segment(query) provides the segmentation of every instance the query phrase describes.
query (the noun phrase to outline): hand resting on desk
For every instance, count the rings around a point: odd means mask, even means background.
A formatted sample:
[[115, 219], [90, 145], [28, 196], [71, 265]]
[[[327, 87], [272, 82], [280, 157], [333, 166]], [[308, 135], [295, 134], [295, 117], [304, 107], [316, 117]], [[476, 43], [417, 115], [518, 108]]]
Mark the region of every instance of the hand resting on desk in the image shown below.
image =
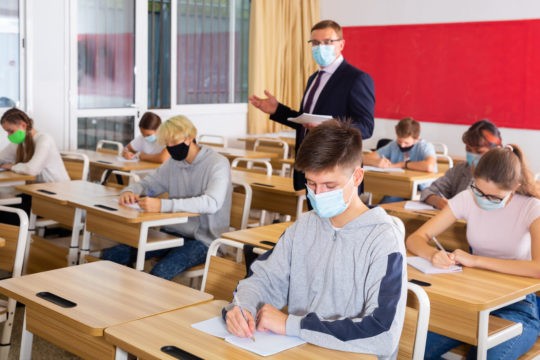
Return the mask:
[[157, 198], [147, 197], [142, 197], [139, 195], [133, 193], [133, 192], [128, 191], [121, 194], [119, 198], [119, 205], [130, 205], [136, 203], [138, 203], [141, 208], [147, 212], [161, 212], [161, 199]]

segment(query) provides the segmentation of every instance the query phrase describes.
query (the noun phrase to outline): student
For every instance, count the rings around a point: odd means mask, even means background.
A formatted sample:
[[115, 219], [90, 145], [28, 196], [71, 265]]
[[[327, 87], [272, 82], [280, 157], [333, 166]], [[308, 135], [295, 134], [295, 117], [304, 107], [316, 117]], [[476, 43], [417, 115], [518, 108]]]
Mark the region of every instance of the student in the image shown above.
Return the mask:
[[157, 130], [161, 124], [161, 119], [157, 114], [150, 112], [145, 112], [141, 118], [139, 125], [140, 135], [134, 138], [124, 149], [122, 154], [125, 159], [133, 159], [137, 157], [141, 160], [159, 163], [162, 163], [168, 159], [169, 155], [165, 147], [157, 142], [156, 133]]
[[[0, 151], [0, 168], [6, 170], [10, 170], [16, 173], [32, 175], [36, 176], [36, 182], [52, 182], [69, 181], [70, 179], [54, 140], [50, 135], [38, 131], [34, 128], [32, 119], [24, 112], [16, 108], [11, 108], [4, 113], [0, 119], [0, 123], [2, 127], [7, 133], [10, 144]], [[29, 215], [31, 208], [31, 197], [21, 193], [21, 204], [13, 206], [22, 209]], [[18, 217], [11, 213], [0, 213], [4, 222], [11, 224], [19, 224]]]
[[[137, 203], [143, 210], [149, 212], [193, 212], [201, 215], [188, 218], [187, 223], [170, 226], [163, 230], [184, 237], [184, 245], [176, 248], [147, 252], [147, 258], [157, 256], [161, 258], [151, 271], [152, 274], [170, 280], [186, 269], [204, 262], [209, 244], [229, 228], [232, 190], [230, 166], [227, 159], [210, 148], [196, 144], [197, 129], [186, 116], [176, 116], [163, 123], [156, 132], [159, 143], [165, 144], [171, 158], [152, 173], [148, 174], [143, 180], [124, 189], [120, 196], [119, 202], [122, 206]], [[102, 258], [126, 265], [132, 265], [136, 258], [136, 249], [126, 245], [119, 245], [103, 251]], [[167, 192], [169, 198], [163, 199], [156, 197]]]
[[469, 187], [473, 180], [473, 171], [481, 156], [492, 148], [501, 146], [502, 142], [501, 134], [496, 126], [488, 120], [480, 120], [471, 125], [469, 129], [462, 135], [462, 140], [465, 145], [466, 155], [466, 162], [462, 162], [447, 170], [444, 176], [439, 178], [428, 187], [422, 191], [420, 200], [439, 209], [445, 208], [447, 200]]
[[424, 140], [420, 139], [420, 124], [415, 120], [411, 118], [404, 118], [398, 122], [395, 128], [397, 138], [378, 150], [365, 155], [364, 164], [384, 168], [400, 168], [419, 171], [432, 172], [437, 172], [436, 152], [432, 144]]
[[[361, 134], [348, 123], [332, 120], [311, 130], [300, 147], [295, 166], [306, 175], [308, 195], [315, 210], [303, 214], [281, 237], [274, 249], [262, 255], [251, 265], [249, 277], [239, 283], [236, 295], [244, 308], [245, 320], [238, 306], [231, 304], [224, 309], [227, 327], [230, 332], [241, 337], [251, 337], [255, 330], [298, 336], [311, 343], [328, 348], [354, 352], [376, 354], [381, 358], [395, 358], [403, 323], [406, 300], [406, 272], [405, 268], [403, 234], [382, 208], [368, 209], [358, 197], [357, 188], [363, 179]], [[288, 315], [279, 310], [288, 305]]]
[[[407, 239], [407, 250], [429, 260], [436, 266], [442, 268], [455, 264], [522, 276], [540, 278], [540, 201], [530, 172], [526, 166], [522, 152], [517, 146], [512, 145], [502, 148], [493, 148], [483, 155], [474, 169], [474, 181], [467, 190], [463, 191], [448, 201], [448, 205], [437, 215], [422, 226]], [[492, 312], [491, 314], [515, 322], [523, 323], [523, 333], [487, 351], [487, 359], [516, 359], [530, 349], [537, 339], [540, 324], [535, 294], [529, 294], [524, 300]], [[467, 239], [472, 253], [458, 249], [448, 254], [429, 245], [430, 236], [437, 236], [459, 219], [467, 220]], [[458, 345], [459, 341], [429, 332], [426, 353], [432, 359], [439, 359], [441, 355]]]

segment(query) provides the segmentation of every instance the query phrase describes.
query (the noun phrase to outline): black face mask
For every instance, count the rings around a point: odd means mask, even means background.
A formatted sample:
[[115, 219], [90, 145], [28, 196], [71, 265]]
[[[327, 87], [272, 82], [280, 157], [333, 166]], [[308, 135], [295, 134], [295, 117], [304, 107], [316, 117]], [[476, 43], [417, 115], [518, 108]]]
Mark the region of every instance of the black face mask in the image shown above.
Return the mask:
[[185, 160], [188, 154], [189, 149], [189, 145], [188, 145], [183, 142], [182, 143], [172, 146], [168, 146], [166, 147], [169, 154], [170, 154], [171, 158], [177, 161], [181, 161]]
[[413, 145], [407, 147], [403, 147], [399, 145], [398, 146], [399, 150], [404, 153], [407, 152], [408, 152], [414, 147], [414, 143]]

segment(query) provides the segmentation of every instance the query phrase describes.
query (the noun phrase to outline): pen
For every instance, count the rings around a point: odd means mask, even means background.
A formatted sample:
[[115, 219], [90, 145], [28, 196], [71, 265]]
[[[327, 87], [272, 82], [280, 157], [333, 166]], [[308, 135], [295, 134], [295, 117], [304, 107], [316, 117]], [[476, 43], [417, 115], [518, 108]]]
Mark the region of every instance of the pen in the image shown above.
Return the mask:
[[[246, 324], [249, 324], [247, 317], [239, 301], [235, 291], [233, 294], [233, 300], [239, 308], [241, 313], [243, 317], [246, 322]], [[252, 335], [251, 339], [254, 343], [255, 341], [255, 337], [253, 336]]]
[[434, 242], [438, 249], [445, 252], [446, 253], [447, 253], [443, 246], [441, 244], [436, 238], [435, 236], [431, 236], [432, 241]]
[[444, 199], [447, 199], [441, 191], [438, 191], [439, 196]]

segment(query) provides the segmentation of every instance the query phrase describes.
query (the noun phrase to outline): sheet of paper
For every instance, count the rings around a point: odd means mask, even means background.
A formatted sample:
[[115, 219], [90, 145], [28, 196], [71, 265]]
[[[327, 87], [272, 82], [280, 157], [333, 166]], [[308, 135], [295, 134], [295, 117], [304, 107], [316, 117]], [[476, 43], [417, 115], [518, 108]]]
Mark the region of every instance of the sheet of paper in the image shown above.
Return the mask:
[[140, 206], [138, 203], [135, 203], [131, 204], [127, 204], [122, 206], [126, 206], [126, 207], [140, 211], [144, 211]]
[[299, 116], [295, 118], [288, 118], [288, 120], [297, 123], [301, 124], [312, 123], [319, 123], [332, 119], [332, 116], [324, 115], [320, 115], [304, 113]]
[[423, 202], [417, 201], [407, 201], [404, 207], [405, 209], [410, 210], [434, 210], [436, 209], [432, 206]]
[[279, 335], [269, 332], [256, 332], [254, 335], [255, 341], [248, 338], [241, 338], [231, 335], [226, 329], [225, 323], [221, 316], [219, 316], [197, 323], [190, 325], [194, 328], [212, 335], [225, 339], [225, 341], [244, 349], [255, 353], [262, 356], [269, 356], [288, 349], [305, 343], [305, 341], [297, 337]]
[[137, 162], [139, 161], [138, 157], [136, 157], [132, 159], [127, 159], [122, 156], [117, 156], [116, 159], [117, 161], [124, 162]]
[[384, 172], [388, 172], [388, 173], [392, 172], [399, 173], [403, 173], [405, 170], [401, 168], [383, 168], [372, 166], [370, 166], [364, 165], [363, 168], [365, 171]]
[[446, 269], [440, 268], [433, 266], [430, 261], [421, 257], [407, 257], [407, 263], [422, 272], [428, 274], [434, 274], [449, 273], [460, 272], [462, 271], [462, 267], [458, 265], [453, 265]]

